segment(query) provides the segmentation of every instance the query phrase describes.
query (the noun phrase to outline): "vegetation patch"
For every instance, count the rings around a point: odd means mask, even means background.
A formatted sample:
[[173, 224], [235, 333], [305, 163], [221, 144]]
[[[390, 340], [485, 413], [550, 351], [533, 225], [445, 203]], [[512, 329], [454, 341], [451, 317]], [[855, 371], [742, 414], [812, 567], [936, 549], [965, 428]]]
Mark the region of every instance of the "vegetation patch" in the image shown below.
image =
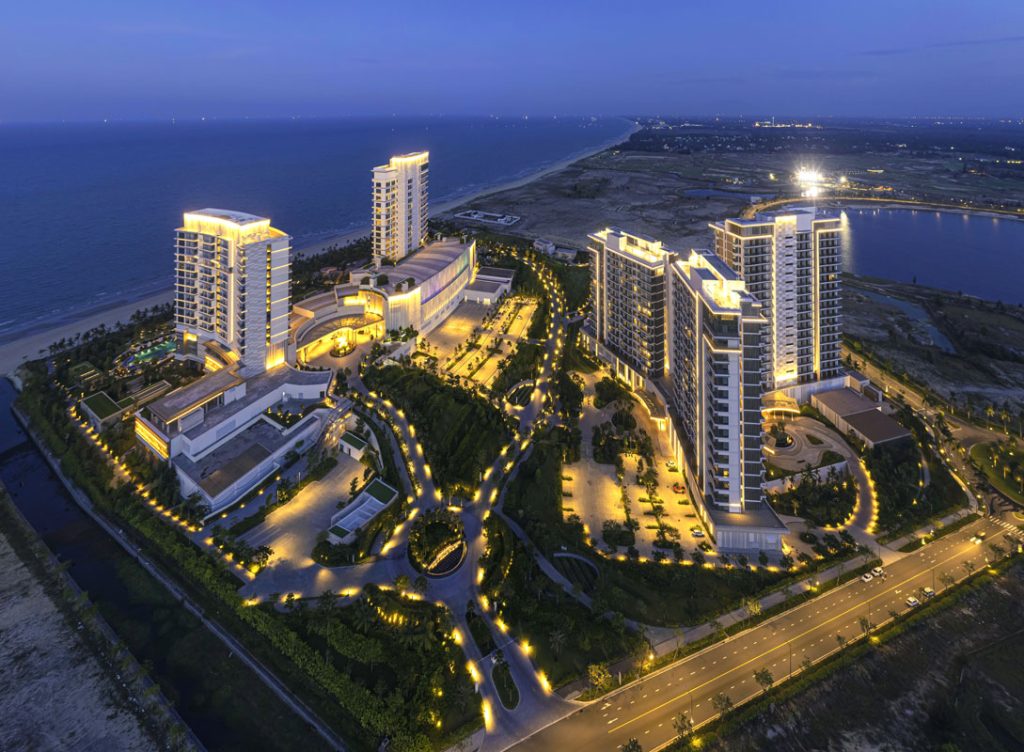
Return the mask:
[[511, 675], [509, 667], [502, 655], [497, 659], [492, 670], [492, 677], [500, 700], [507, 709], [512, 710], [518, 706], [519, 700], [519, 692]]
[[445, 381], [420, 369], [388, 366], [368, 370], [364, 378], [368, 385], [393, 401], [420, 430], [418, 434], [431, 468], [435, 481], [446, 494], [470, 498], [479, 484], [482, 474], [500, 452], [510, 435], [505, 418], [495, 407], [472, 391]]
[[799, 484], [789, 490], [776, 494], [769, 494], [768, 498], [773, 508], [780, 513], [804, 518], [821, 527], [839, 525], [847, 519], [856, 505], [858, 490], [852, 479], [840, 476], [834, 469], [830, 470], [826, 478], [820, 480], [813, 470], [807, 469], [800, 475]]
[[461, 557], [464, 544], [464, 527], [461, 518], [455, 513], [445, 508], [435, 508], [424, 513], [415, 520], [409, 534], [408, 551], [413, 564], [420, 571], [430, 574], [450, 571]]

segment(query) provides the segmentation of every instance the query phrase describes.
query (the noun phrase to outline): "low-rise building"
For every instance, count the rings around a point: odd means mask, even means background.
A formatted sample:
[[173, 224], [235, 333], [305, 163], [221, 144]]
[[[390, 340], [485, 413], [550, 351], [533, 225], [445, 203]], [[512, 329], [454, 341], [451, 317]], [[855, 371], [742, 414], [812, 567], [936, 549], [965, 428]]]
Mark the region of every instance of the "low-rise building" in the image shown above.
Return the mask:
[[400, 492], [378, 477], [370, 481], [363, 489], [359, 491], [351, 502], [333, 516], [328, 531], [328, 538], [332, 543], [339, 544], [352, 542], [360, 530], [398, 498]]
[[[330, 371], [301, 371], [282, 365], [255, 377], [243, 378], [234, 366], [212, 372], [146, 406], [135, 417], [136, 436], [141, 443], [159, 458], [172, 464], [176, 470], [183, 497], [197, 493], [213, 514], [225, 509], [279, 468], [285, 455], [300, 445], [307, 448], [317, 439], [331, 410], [326, 404], [332, 379]], [[272, 408], [300, 412], [301, 418], [286, 425], [275, 419]], [[322, 409], [310, 409], [322, 403]]]
[[851, 433], [869, 449], [882, 444], [906, 439], [911, 436], [910, 431], [881, 410], [881, 405], [867, 398], [850, 388], [845, 388], [817, 393], [811, 396], [811, 404], [829, 421], [845, 434]]

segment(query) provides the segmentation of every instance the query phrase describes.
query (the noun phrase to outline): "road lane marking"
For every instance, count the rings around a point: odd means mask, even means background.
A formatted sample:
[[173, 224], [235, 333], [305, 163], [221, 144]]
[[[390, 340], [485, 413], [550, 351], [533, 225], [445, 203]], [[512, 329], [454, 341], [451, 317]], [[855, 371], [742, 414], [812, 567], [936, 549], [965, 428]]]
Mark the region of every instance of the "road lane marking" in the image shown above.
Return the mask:
[[[640, 719], [667, 706], [693, 692], [703, 688], [714, 681], [715, 677], [650, 709], [608, 730], [609, 734], [622, 729]], [[844, 616], [854, 610], [867, 604], [860, 602], [854, 606], [824, 621], [816, 627], [812, 627], [801, 634], [794, 637], [790, 641], [799, 639]], [[738, 670], [775, 651], [784, 648], [786, 645], [779, 645], [758, 655], [754, 656], [730, 670]], [[884, 593], [891, 591], [927, 574], [927, 572], [917, 572], [907, 577], [903, 581], [882, 592]], [[940, 563], [944, 564], [962, 555], [961, 551], [945, 559]]]

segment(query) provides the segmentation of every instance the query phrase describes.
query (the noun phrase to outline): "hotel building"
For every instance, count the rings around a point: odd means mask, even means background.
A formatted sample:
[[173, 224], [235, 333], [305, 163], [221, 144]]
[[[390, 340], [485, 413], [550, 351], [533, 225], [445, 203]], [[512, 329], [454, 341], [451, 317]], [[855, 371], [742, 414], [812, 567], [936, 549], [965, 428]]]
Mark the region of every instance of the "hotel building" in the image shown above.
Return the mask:
[[373, 253], [378, 266], [383, 260], [394, 264], [423, 245], [427, 236], [429, 153], [425, 151], [392, 157], [388, 164], [373, 168], [372, 209]]
[[[285, 465], [288, 452], [306, 450], [345, 409], [330, 398], [332, 371], [300, 371], [288, 366], [290, 295], [290, 236], [270, 226], [270, 219], [236, 211], [206, 209], [184, 214], [183, 226], [177, 230], [175, 316], [179, 358], [201, 362], [205, 374], [143, 407], [135, 416], [135, 434], [141, 445], [175, 469], [183, 498], [196, 495], [213, 515], [230, 506]], [[275, 420], [270, 411], [283, 405], [286, 411], [302, 416], [292, 425]]]
[[665, 283], [667, 266], [676, 254], [653, 238], [627, 232], [618, 228], [607, 228], [589, 236], [591, 260], [592, 307], [587, 324], [584, 328], [584, 341], [590, 350], [612, 365], [616, 375], [635, 389], [644, 389], [649, 380], [660, 378], [665, 373], [666, 355]]
[[709, 250], [678, 254], [655, 239], [610, 227], [590, 236], [592, 309], [581, 332], [581, 345], [610, 366], [616, 376], [631, 385], [679, 465], [684, 467], [695, 510], [714, 536], [720, 551], [780, 553], [786, 528], [764, 499], [761, 446], [763, 363], [763, 333], [767, 326], [761, 302], [750, 293], [741, 276]]
[[742, 279], [709, 250], [691, 251], [688, 259], [675, 261], [671, 266], [670, 284], [671, 306], [670, 376], [672, 399], [679, 414], [679, 434], [690, 460], [689, 465], [706, 504], [733, 514], [763, 508], [761, 438], [761, 338], [765, 323], [759, 302], [747, 292]]
[[270, 225], [269, 219], [242, 212], [219, 209], [204, 209], [184, 214], [183, 223], [176, 231], [175, 321], [180, 357], [199, 361], [209, 372], [239, 362], [244, 375], [256, 375], [285, 361], [289, 325], [291, 237]]
[[767, 321], [762, 359], [765, 391], [792, 387], [796, 399], [805, 398], [818, 383], [841, 377], [840, 354], [840, 218], [823, 216], [811, 207], [758, 215], [753, 219], [728, 219], [711, 225], [717, 255], [742, 277], [748, 290], [761, 304]]

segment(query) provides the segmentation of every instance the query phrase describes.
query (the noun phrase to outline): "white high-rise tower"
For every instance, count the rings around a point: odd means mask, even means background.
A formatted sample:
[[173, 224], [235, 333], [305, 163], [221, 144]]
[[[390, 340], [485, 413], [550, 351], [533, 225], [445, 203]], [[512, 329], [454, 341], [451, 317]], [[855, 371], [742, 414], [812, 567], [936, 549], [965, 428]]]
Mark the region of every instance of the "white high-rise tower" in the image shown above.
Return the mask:
[[181, 357], [201, 361], [209, 371], [240, 361], [244, 375], [255, 375], [285, 362], [289, 330], [291, 237], [270, 225], [269, 219], [242, 212], [219, 209], [204, 209], [184, 214], [183, 224], [176, 232], [175, 322]]
[[840, 218], [820, 215], [813, 207], [758, 215], [753, 219], [729, 219], [709, 225], [714, 234], [716, 254], [742, 276], [748, 291], [761, 303], [767, 322], [764, 339], [763, 366], [766, 391], [840, 376], [840, 328], [841, 305], [839, 279], [841, 258], [840, 239]]
[[425, 151], [392, 157], [388, 164], [375, 167], [373, 171], [372, 221], [374, 258], [378, 265], [384, 260], [395, 263], [423, 245], [427, 237], [429, 153]]

